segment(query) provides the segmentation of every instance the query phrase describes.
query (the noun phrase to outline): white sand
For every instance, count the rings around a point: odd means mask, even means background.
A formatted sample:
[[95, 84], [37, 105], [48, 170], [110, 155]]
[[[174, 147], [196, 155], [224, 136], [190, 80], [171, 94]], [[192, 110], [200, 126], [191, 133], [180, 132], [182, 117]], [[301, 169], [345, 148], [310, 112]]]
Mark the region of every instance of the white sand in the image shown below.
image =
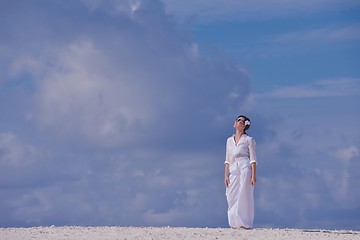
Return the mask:
[[226, 228], [187, 228], [165, 227], [80, 227], [70, 226], [68, 227], [44, 227], [22, 228], [0, 228], [0, 240], [26, 240], [30, 239], [43, 240], [59, 239], [64, 240], [72, 239], [81, 240], [93, 240], [97, 239], [106, 240], [124, 240], [137, 239], [146, 240], [157, 239], [162, 240], [166, 239], [179, 240], [189, 239], [200, 240], [265, 240], [281, 240], [285, 239], [296, 240], [304, 240], [308, 239], [315, 240], [335, 240], [339, 239], [344, 240], [360, 240], [360, 231], [336, 230], [313, 230], [291, 229], [272, 229], [264, 228], [249, 230], [237, 230]]

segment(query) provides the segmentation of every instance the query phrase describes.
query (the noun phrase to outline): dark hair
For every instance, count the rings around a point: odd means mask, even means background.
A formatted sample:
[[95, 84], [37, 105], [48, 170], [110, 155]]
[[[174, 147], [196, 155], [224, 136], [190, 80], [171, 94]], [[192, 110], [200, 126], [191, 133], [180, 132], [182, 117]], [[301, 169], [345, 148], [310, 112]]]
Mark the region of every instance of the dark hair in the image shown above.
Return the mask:
[[[249, 118], [243, 115], [239, 115], [236, 119], [239, 119], [241, 117], [245, 119], [245, 121], [247, 121], [251, 122]], [[244, 129], [244, 133], [246, 134], [246, 129], [247, 131], [250, 127], [250, 125], [246, 125]]]

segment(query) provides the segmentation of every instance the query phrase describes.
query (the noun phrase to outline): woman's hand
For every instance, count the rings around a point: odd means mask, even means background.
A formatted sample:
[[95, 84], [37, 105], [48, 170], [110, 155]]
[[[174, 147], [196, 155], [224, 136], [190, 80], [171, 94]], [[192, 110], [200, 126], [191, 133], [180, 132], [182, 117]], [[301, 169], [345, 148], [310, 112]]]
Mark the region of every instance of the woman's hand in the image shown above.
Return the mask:
[[252, 186], [255, 186], [256, 182], [256, 177], [254, 176], [252, 176], [251, 181]]
[[228, 175], [227, 177], [226, 175], [224, 181], [226, 188], [229, 186], [230, 182]]

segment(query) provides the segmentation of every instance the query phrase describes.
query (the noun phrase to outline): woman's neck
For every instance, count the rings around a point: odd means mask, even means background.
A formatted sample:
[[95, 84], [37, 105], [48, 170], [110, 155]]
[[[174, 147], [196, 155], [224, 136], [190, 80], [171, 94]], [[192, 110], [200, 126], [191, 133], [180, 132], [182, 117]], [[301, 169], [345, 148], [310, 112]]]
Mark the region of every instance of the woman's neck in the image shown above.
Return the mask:
[[237, 144], [242, 135], [245, 134], [244, 131], [242, 131], [236, 130], [236, 132], [234, 138], [235, 143]]
[[235, 136], [238, 137], [240, 137], [244, 134], [246, 133], [244, 131], [236, 130]]

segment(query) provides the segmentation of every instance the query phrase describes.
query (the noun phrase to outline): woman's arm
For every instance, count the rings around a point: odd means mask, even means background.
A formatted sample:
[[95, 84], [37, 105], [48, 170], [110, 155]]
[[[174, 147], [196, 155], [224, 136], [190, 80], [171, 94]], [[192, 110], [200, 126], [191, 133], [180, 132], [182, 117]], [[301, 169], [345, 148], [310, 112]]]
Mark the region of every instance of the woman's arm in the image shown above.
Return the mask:
[[252, 186], [255, 186], [256, 182], [256, 166], [257, 162], [256, 149], [256, 143], [254, 139], [252, 138], [251, 137], [249, 143], [248, 141], [249, 151], [249, 155], [251, 167], [252, 173], [251, 182]]
[[252, 163], [251, 166], [252, 172], [251, 183], [254, 187], [256, 183], [256, 162], [254, 163]]
[[230, 183], [229, 176], [229, 169], [230, 159], [229, 146], [229, 142], [227, 139], [226, 144], [226, 150], [225, 163], [224, 180], [224, 181], [226, 188], [228, 187]]
[[224, 180], [225, 186], [228, 187], [230, 182], [229, 177], [229, 165], [230, 164], [226, 163], [225, 164]]

